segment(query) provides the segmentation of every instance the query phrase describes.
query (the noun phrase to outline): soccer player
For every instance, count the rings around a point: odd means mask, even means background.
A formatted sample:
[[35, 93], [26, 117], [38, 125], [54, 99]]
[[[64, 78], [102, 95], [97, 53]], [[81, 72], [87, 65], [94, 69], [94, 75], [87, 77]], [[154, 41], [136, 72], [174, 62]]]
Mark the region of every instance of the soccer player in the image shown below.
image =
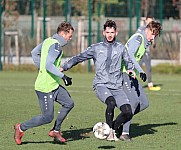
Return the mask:
[[70, 41], [72, 37], [74, 30], [71, 24], [67, 22], [64, 22], [59, 25], [57, 29], [57, 33], [50, 37], [46, 39], [40, 44], [33, 49], [31, 53], [33, 59], [39, 70], [39, 72], [35, 84], [35, 90], [38, 97], [41, 110], [42, 114], [34, 117], [28, 121], [20, 124], [19, 123], [15, 124], [14, 129], [15, 129], [14, 138], [15, 142], [19, 145], [23, 136], [25, 131], [31, 128], [39, 126], [46, 124], [51, 123], [54, 117], [54, 101], [62, 105], [61, 109], [59, 110], [58, 115], [53, 128], [49, 131], [49, 136], [62, 143], [66, 142], [66, 139], [63, 138], [60, 132], [60, 128], [63, 121], [67, 115], [74, 106], [74, 103], [70, 96], [68, 92], [61, 84], [60, 77], [64, 82], [66, 87], [72, 84], [72, 79], [64, 74], [59, 70], [60, 66], [61, 58], [63, 54], [62, 47], [66, 45], [68, 41]]
[[[145, 53], [142, 58], [140, 62], [140, 66], [141, 65], [144, 63], [146, 67], [146, 73], [148, 81], [148, 89], [151, 90], [156, 90], [154, 91], [160, 90], [160, 87], [158, 86], [154, 86], [152, 80], [152, 74], [151, 61], [150, 46], [152, 45], [149, 45], [146, 49]], [[145, 24], [143, 26], [139, 27], [137, 32], [139, 32], [144, 29], [145, 29], [148, 24], [152, 21], [154, 20], [154, 18], [150, 16], [147, 16], [145, 20]]]
[[[147, 78], [146, 74], [145, 73], [139, 64], [139, 62], [143, 56], [147, 47], [151, 44], [151, 41], [155, 39], [155, 37], [159, 35], [161, 31], [161, 24], [157, 22], [153, 21], [151, 21], [146, 27], [131, 36], [127, 42], [125, 46], [127, 47], [127, 49], [132, 61], [134, 62], [137, 76], [139, 75], [141, 79], [145, 82]], [[145, 109], [149, 106], [149, 103], [146, 95], [140, 83], [137, 78], [133, 78], [127, 75], [124, 64], [123, 67], [123, 76], [124, 82], [123, 86], [124, 90], [128, 97], [132, 106], [133, 114], [136, 114]], [[130, 123], [132, 121], [128, 121], [127, 123], [123, 125], [122, 136], [121, 134], [120, 139], [126, 141], [130, 141], [131, 139], [129, 135], [129, 131]]]
[[116, 106], [121, 112], [117, 117], [114, 123], [115, 128], [121, 124], [123, 124], [128, 121], [132, 118], [132, 111], [129, 100], [123, 90], [122, 84], [123, 84], [121, 68], [120, 65], [123, 59], [126, 62], [126, 66], [128, 70], [128, 73], [135, 75], [133, 70], [134, 66], [132, 62], [129, 57], [128, 53], [124, 45], [116, 41], [116, 37], [118, 33], [116, 23], [111, 20], [107, 20], [104, 25], [103, 35], [104, 39], [102, 42], [92, 45], [85, 50], [79, 54], [73, 57], [63, 64], [61, 71], [66, 71], [81, 62], [85, 61], [89, 59], [93, 59], [95, 67], [95, 75], [93, 83], [93, 88], [99, 100], [107, 105], [106, 112], [105, 110], [106, 123], [110, 126], [111, 130], [110, 134], [107, 138], [107, 140], [112, 141], [116, 141], [118, 140], [115, 134], [115, 130], [112, 130], [113, 126], [114, 110]]

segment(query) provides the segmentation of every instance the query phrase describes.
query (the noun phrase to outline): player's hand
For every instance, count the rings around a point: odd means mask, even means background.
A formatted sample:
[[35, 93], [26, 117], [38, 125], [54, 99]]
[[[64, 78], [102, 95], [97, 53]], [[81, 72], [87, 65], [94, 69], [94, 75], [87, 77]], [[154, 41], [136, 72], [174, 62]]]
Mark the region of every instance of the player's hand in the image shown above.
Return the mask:
[[147, 79], [147, 77], [145, 73], [141, 72], [140, 75], [140, 77], [143, 81], [144, 83]]
[[72, 85], [72, 81], [71, 80], [73, 79], [67, 76], [65, 74], [62, 78], [64, 82], [65, 86], [67, 86]]
[[136, 74], [134, 70], [127, 70], [127, 74], [128, 74], [133, 78], [135, 79], [136, 78]]

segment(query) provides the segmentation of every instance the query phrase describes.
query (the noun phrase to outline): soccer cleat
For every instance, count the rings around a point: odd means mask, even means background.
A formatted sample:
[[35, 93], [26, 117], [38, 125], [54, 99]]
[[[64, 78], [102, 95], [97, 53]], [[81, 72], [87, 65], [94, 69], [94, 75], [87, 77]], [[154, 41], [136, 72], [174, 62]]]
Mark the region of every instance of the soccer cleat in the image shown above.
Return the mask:
[[19, 145], [21, 144], [21, 139], [24, 134], [24, 132], [21, 132], [20, 129], [20, 124], [18, 123], [14, 125], [15, 133], [14, 134], [14, 138], [15, 142]]
[[118, 138], [117, 138], [115, 130], [113, 130], [114, 140], [117, 141], [120, 139]]
[[131, 139], [129, 135], [127, 134], [123, 135], [121, 135], [119, 139], [123, 141], [131, 141]]
[[118, 141], [119, 140], [116, 135], [115, 130], [111, 129], [110, 128], [110, 132], [107, 138], [105, 138], [109, 141]]
[[152, 87], [148, 87], [149, 90], [154, 91], [158, 91], [162, 88], [158, 86], [154, 86]]
[[49, 133], [49, 136], [53, 138], [55, 138], [53, 139], [59, 142], [64, 143], [67, 141], [67, 140], [63, 138], [60, 132], [56, 132], [53, 130], [52, 129]]

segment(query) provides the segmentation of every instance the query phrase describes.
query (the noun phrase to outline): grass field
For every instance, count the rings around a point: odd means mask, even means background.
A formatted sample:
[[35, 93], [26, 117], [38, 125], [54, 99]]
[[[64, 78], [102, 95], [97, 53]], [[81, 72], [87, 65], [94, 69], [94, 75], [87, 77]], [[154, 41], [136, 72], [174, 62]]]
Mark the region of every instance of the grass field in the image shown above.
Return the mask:
[[[104, 140], [99, 140], [94, 137], [92, 133], [92, 128], [94, 124], [100, 121], [105, 121], [104, 113], [105, 107], [96, 97], [92, 89], [93, 74], [87, 74], [69, 73], [67, 74], [73, 78], [73, 85], [67, 88], [71, 95], [75, 103], [75, 106], [62, 124], [62, 132], [64, 136], [69, 141], [65, 144], [56, 144], [52, 142], [52, 138], [48, 137], [48, 131], [53, 127], [54, 121], [50, 124], [28, 130], [23, 137], [22, 145], [16, 145], [13, 138], [14, 132], [13, 125], [18, 122], [22, 123], [34, 116], [40, 114], [39, 104], [34, 89], [34, 83], [37, 73], [19, 72], [0, 72], [0, 149], [5, 150], [53, 150], [57, 149], [66, 150], [86, 150], [106, 149], [121, 150], [125, 149], [130, 150], [180, 150], [181, 148], [181, 75], [153, 75], [153, 81], [161, 86], [161, 90], [156, 92], [154, 91], [149, 91], [145, 88], [151, 106], [146, 110], [135, 116], [132, 122], [131, 129], [132, 142], [125, 142], [119, 141], [115, 142], [111, 142]], [[56, 118], [56, 113], [60, 107], [58, 104], [55, 104], [55, 116]], [[118, 114], [119, 110], [116, 110], [116, 114]], [[146, 83], [142, 84], [146, 86]]]

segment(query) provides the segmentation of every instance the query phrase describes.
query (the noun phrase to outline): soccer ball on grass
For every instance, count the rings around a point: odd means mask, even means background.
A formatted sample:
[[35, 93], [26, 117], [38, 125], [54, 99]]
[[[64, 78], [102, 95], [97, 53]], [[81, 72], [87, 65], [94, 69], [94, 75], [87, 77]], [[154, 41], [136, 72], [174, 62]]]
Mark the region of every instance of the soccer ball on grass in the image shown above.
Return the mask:
[[99, 139], [106, 139], [110, 132], [110, 128], [108, 124], [104, 122], [99, 122], [95, 124], [93, 128], [93, 132], [95, 137]]

